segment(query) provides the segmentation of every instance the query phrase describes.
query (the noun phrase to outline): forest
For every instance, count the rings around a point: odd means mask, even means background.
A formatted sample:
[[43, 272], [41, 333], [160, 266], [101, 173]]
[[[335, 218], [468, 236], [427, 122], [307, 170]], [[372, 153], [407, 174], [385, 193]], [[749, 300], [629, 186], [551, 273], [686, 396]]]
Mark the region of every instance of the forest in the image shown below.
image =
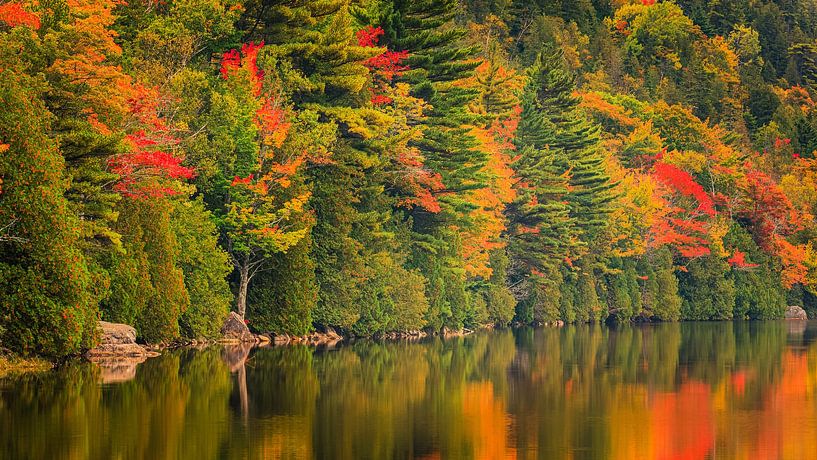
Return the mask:
[[438, 331], [520, 324], [782, 318], [787, 305], [798, 305], [817, 316], [817, 8], [812, 0], [11, 0], [0, 7], [0, 348], [58, 359], [95, 346], [98, 319], [134, 325], [142, 342], [153, 343], [216, 337], [229, 311], [236, 311], [253, 331], [299, 335], [330, 328], [359, 338], [416, 330]]

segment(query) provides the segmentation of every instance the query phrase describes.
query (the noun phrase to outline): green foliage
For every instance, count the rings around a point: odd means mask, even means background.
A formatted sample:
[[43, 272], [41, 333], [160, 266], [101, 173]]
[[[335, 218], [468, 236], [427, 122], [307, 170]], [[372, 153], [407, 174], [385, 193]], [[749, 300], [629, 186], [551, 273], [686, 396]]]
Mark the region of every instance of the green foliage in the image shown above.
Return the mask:
[[490, 262], [492, 272], [488, 287], [484, 294], [485, 300], [485, 307], [487, 315], [487, 321], [494, 325], [503, 326], [507, 326], [513, 319], [516, 301], [512, 294], [506, 285], [510, 260], [505, 249], [497, 249], [489, 252]]
[[96, 337], [96, 303], [104, 287], [104, 279], [91, 271], [80, 247], [80, 224], [64, 195], [69, 184], [64, 161], [55, 142], [47, 137], [53, 118], [41, 101], [45, 83], [42, 78], [25, 75], [17, 57], [20, 47], [33, 43], [31, 37], [20, 31], [17, 37], [4, 34], [0, 37], [0, 64], [3, 68], [0, 89], [0, 139], [6, 146], [0, 156], [0, 177], [3, 183], [0, 198], [0, 317], [3, 333], [0, 341], [4, 346], [26, 355], [38, 354], [56, 358], [75, 353], [92, 346]]
[[727, 242], [746, 254], [746, 258], [758, 266], [751, 267], [732, 267], [732, 274], [736, 292], [734, 311], [734, 319], [779, 319], [784, 316], [786, 305], [786, 293], [782, 285], [779, 270], [769, 256], [764, 254], [752, 239], [747, 231], [738, 226], [733, 226], [727, 238]]
[[678, 292], [678, 281], [676, 277], [671, 252], [665, 247], [639, 260], [638, 271], [643, 280], [643, 304], [645, 312], [648, 316], [661, 321], [676, 321], [680, 319], [682, 300]]
[[353, 327], [354, 333], [364, 336], [380, 333], [419, 330], [425, 325], [424, 315], [428, 308], [428, 303], [423, 290], [424, 278], [417, 271], [408, 271], [394, 261], [388, 252], [373, 256], [370, 268], [372, 275], [362, 287], [360, 317]]
[[171, 225], [177, 244], [176, 260], [184, 275], [184, 284], [190, 300], [190, 305], [184, 310], [179, 318], [181, 336], [189, 338], [209, 338], [216, 337], [229, 311], [232, 298], [226, 278], [232, 270], [226, 253], [218, 246], [217, 231], [210, 212], [206, 211], [202, 201], [196, 200], [174, 202], [174, 206], [171, 216]]
[[681, 314], [684, 319], [697, 320], [721, 320], [732, 319], [736, 298], [735, 284], [730, 275], [728, 264], [720, 258], [713, 256], [706, 256], [689, 262], [686, 266], [688, 272], [683, 272], [679, 277], [679, 291], [683, 299]]
[[118, 225], [122, 232], [133, 237], [133, 244], [126, 244], [126, 250], [130, 250], [133, 256], [141, 259], [140, 274], [148, 273], [149, 286], [133, 285], [141, 291], [128, 293], [130, 297], [140, 296], [145, 298], [143, 308], [136, 313], [135, 324], [139, 336], [149, 343], [172, 340], [180, 337], [179, 320], [181, 314], [190, 306], [190, 299], [184, 283], [183, 271], [179, 268], [178, 259], [179, 247], [171, 222], [172, 203], [162, 199], [123, 200]]
[[248, 315], [249, 327], [257, 331], [302, 335], [311, 332], [313, 323], [312, 312], [315, 308], [318, 295], [314, 263], [311, 258], [311, 239], [306, 237], [284, 254], [276, 254], [271, 257], [264, 271], [254, 278], [248, 301]]
[[[817, 195], [810, 194], [817, 138], [817, 13], [807, 1], [689, 0], [646, 2], [479, 0], [321, 0], [181, 0], [157, 4], [45, 0], [19, 18], [0, 19], [0, 302], [0, 342], [23, 353], [63, 356], [93, 345], [97, 318], [134, 324], [145, 342], [216, 336], [232, 301], [254, 330], [298, 335], [329, 327], [363, 337], [424, 328], [431, 331], [520, 323], [779, 318], [787, 301], [814, 309], [814, 212]], [[194, 169], [193, 185], [163, 183], [163, 168]], [[136, 196], [125, 184], [130, 180], [146, 186], [146, 196]], [[134, 154], [142, 163], [119, 165]]]

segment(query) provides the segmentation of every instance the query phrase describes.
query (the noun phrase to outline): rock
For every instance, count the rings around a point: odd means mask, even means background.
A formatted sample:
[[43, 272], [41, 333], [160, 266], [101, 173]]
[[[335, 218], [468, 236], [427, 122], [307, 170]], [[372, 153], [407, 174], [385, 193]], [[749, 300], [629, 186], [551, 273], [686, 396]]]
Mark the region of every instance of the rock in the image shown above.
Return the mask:
[[256, 338], [249, 330], [243, 319], [235, 312], [230, 312], [220, 331], [224, 339], [228, 341], [247, 342], [257, 342]]
[[136, 329], [126, 324], [113, 323], [104, 321], [99, 321], [98, 323], [101, 330], [102, 339], [100, 344], [136, 344]]
[[129, 325], [99, 321], [99, 327], [101, 331], [101, 342], [97, 347], [87, 351], [85, 355], [89, 360], [99, 363], [104, 363], [109, 366], [115, 365], [118, 359], [129, 361], [134, 359], [143, 361], [149, 357], [157, 356], [158, 354], [150, 352], [140, 345], [136, 343], [136, 330]]
[[790, 320], [807, 320], [808, 318], [807, 314], [803, 308], [799, 306], [789, 306], [785, 313], [785, 319]]
[[148, 353], [145, 348], [138, 344], [133, 343], [131, 344], [102, 344], [97, 347], [86, 352], [85, 356], [94, 360], [93, 358], [113, 358], [117, 357], [128, 358], [144, 358], [148, 357]]

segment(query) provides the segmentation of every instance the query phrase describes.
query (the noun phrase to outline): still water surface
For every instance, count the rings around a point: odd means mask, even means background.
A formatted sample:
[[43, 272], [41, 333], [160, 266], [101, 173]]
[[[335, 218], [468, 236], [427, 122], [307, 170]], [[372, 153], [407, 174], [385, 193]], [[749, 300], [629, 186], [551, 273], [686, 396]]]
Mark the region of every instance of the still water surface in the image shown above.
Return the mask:
[[387, 459], [391, 458], [442, 459], [817, 459], [817, 323], [723, 323], [670, 324], [611, 328], [586, 326], [549, 329], [486, 332], [464, 338], [395, 343], [359, 342], [330, 349], [314, 349], [300, 346], [254, 349], [175, 350], [133, 368], [102, 369], [91, 363], [78, 363], [47, 374], [0, 380], [0, 458], [49, 459], [277, 459]]

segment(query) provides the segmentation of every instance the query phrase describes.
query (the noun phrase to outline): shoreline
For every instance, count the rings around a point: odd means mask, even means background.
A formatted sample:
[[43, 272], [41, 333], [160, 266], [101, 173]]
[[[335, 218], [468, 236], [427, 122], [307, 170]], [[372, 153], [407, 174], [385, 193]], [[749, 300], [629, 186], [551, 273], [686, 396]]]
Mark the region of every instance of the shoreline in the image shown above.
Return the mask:
[[23, 358], [10, 353], [8, 354], [0, 354], [0, 379], [16, 375], [45, 372], [53, 369], [57, 366], [57, 362], [52, 362], [40, 357], [28, 358]]
[[[465, 337], [481, 331], [498, 329], [492, 325], [485, 325], [475, 329], [464, 329], [457, 331], [445, 329], [439, 332], [413, 331], [385, 333], [367, 336], [342, 335], [332, 330], [321, 332], [316, 331], [302, 336], [296, 336], [285, 334], [259, 333], [251, 333], [240, 338], [224, 337], [216, 339], [200, 339], [180, 340], [167, 343], [149, 344], [134, 344], [143, 349], [146, 354], [135, 361], [134, 356], [126, 354], [116, 355], [94, 356], [91, 350], [75, 355], [52, 361], [42, 357], [33, 357], [25, 358], [6, 350], [0, 350], [0, 379], [12, 376], [45, 372], [56, 369], [66, 362], [71, 362], [78, 359], [104, 366], [124, 362], [141, 363], [153, 357], [160, 356], [164, 351], [188, 348], [202, 349], [214, 346], [230, 347], [237, 346], [252, 348], [303, 345], [310, 347], [332, 348], [341, 343], [352, 343], [360, 341], [386, 342], [417, 341], [433, 337], [448, 338]], [[568, 325], [560, 320], [548, 323], [532, 325], [537, 328], [560, 328]], [[783, 318], [772, 320], [759, 320], [763, 321], [781, 321], [801, 323], [805, 326], [806, 321], [801, 319]], [[518, 324], [510, 324], [506, 328], [515, 329], [529, 326]], [[679, 323], [698, 321], [679, 321]]]

